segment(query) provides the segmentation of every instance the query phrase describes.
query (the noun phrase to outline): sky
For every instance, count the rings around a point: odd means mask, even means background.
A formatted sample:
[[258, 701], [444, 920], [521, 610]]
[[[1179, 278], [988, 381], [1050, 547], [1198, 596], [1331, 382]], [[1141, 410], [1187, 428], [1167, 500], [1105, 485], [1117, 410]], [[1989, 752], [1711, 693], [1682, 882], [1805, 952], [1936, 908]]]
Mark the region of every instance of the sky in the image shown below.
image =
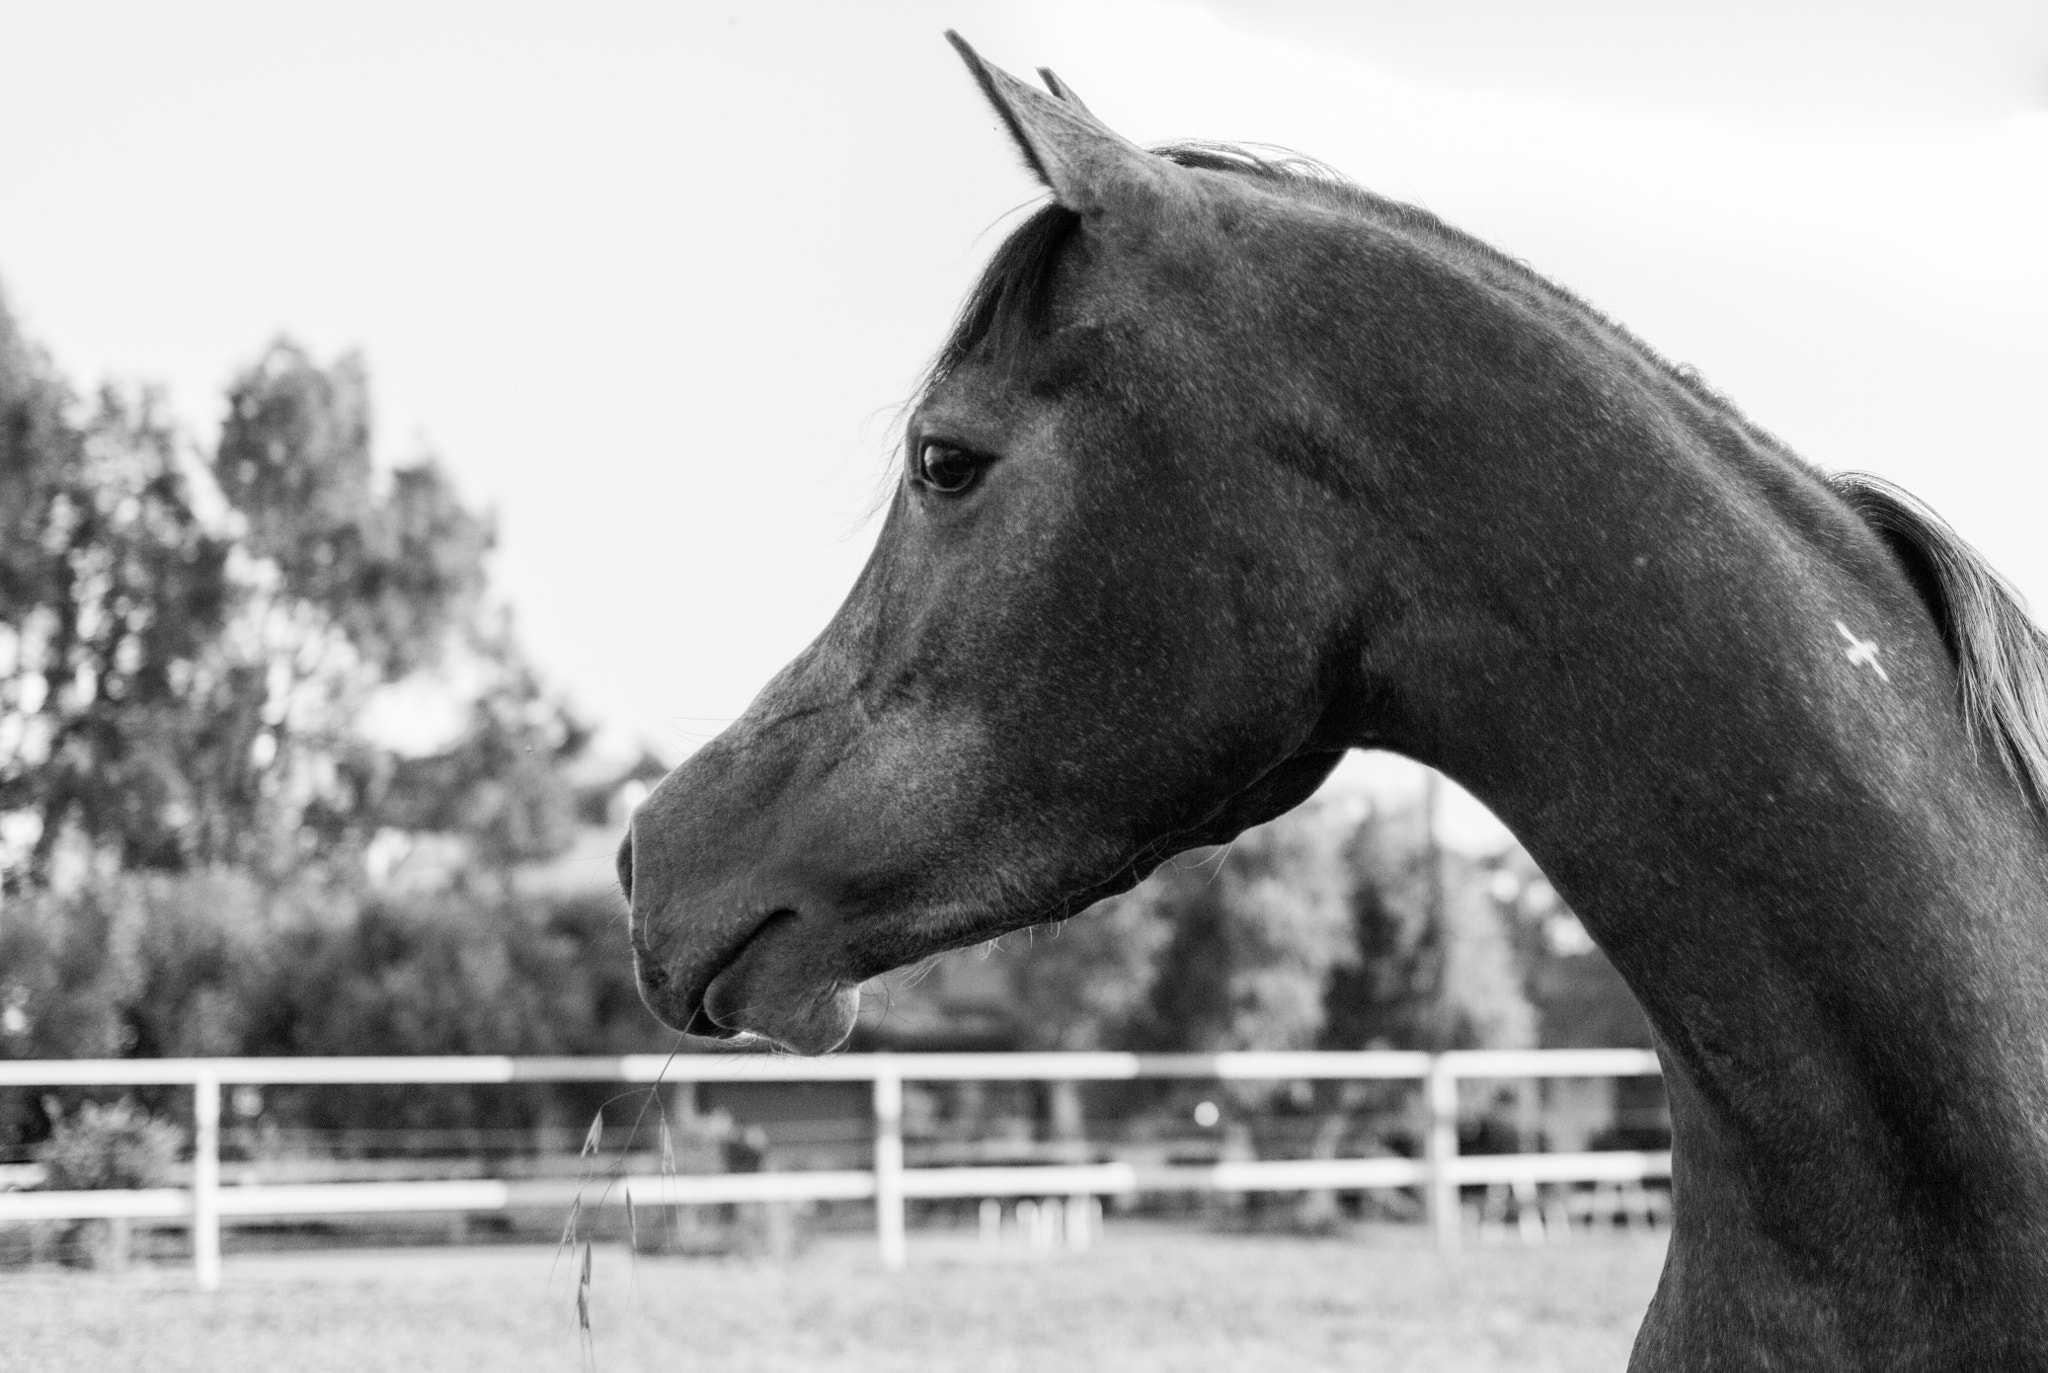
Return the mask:
[[[0, 285], [10, 308], [80, 387], [111, 377], [160, 383], [197, 444], [211, 443], [228, 379], [282, 333], [327, 359], [356, 348], [369, 360], [383, 462], [436, 454], [499, 525], [494, 581], [540, 667], [620, 751], [644, 743], [674, 761], [716, 732], [830, 617], [872, 545], [902, 403], [984, 258], [1038, 194], [940, 33], [953, 26], [1014, 73], [1052, 65], [1108, 123], [1142, 144], [1192, 136], [1280, 144], [1323, 159], [1377, 191], [1417, 202], [1534, 265], [1712, 383], [1819, 467], [1875, 470], [1918, 492], [1980, 546], [2038, 608], [2048, 585], [2048, 5], [1987, 0], [1724, 3], [1177, 3], [623, 4], [48, 4], [0, 0]], [[1399, 768], [1346, 774], [1396, 786]]]

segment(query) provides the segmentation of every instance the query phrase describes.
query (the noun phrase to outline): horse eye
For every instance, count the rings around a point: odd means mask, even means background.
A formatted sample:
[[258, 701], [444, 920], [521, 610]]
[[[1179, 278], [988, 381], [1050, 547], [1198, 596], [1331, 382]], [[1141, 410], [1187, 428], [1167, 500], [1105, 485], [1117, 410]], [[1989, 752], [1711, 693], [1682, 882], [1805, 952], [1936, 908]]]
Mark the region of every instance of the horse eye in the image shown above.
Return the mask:
[[919, 449], [915, 475], [928, 486], [943, 494], [956, 494], [965, 490], [973, 483], [981, 468], [981, 462], [976, 456], [956, 446], [938, 442], [926, 442]]

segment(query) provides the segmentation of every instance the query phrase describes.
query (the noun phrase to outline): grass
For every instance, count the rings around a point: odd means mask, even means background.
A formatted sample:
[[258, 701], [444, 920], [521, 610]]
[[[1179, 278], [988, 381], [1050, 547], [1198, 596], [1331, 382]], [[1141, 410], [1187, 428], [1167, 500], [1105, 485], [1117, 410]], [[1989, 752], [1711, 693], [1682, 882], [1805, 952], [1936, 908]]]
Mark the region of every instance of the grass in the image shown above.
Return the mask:
[[[826, 1236], [789, 1264], [628, 1256], [621, 1245], [598, 1247], [592, 1295], [597, 1369], [879, 1372], [972, 1369], [1001, 1373], [1082, 1369], [1142, 1373], [1268, 1370], [1621, 1370], [1663, 1254], [1658, 1238], [1617, 1234], [1542, 1249], [1488, 1248], [1440, 1259], [1418, 1227], [1373, 1227], [1344, 1238], [1296, 1239], [1114, 1221], [1097, 1249], [1042, 1258], [1018, 1247], [981, 1251], [971, 1238], [913, 1237], [910, 1268], [894, 1275], [875, 1267], [871, 1240]], [[156, 1268], [120, 1276], [43, 1272], [0, 1275], [0, 1369], [176, 1372], [180, 1370], [564, 1370], [584, 1367], [575, 1316], [575, 1265], [544, 1246], [230, 1256], [221, 1293], [196, 1294], [183, 1270]]]

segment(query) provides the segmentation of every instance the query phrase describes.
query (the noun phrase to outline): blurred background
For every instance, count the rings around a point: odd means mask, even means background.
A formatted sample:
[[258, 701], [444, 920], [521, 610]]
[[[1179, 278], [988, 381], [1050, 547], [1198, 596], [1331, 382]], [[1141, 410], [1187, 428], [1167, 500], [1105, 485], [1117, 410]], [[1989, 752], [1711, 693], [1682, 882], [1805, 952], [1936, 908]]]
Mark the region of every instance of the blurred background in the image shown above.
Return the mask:
[[[2048, 366], [2048, 10], [2031, 1], [1677, 4], [1175, 3], [0, 6], [0, 1057], [663, 1052], [676, 1046], [634, 992], [611, 854], [633, 805], [825, 624], [872, 544], [904, 400], [986, 255], [1039, 195], [940, 33], [952, 26], [1013, 72], [1051, 64], [1110, 124], [1142, 144], [1192, 136], [1286, 145], [1476, 233], [1566, 285], [1710, 382], [1823, 469], [1872, 469], [1927, 498], [2031, 596], [2048, 594], [2042, 382]], [[1355, 756], [1310, 805], [1072, 922], [896, 975], [869, 989], [854, 1049], [1224, 1049], [1647, 1046], [1647, 1030], [1620, 982], [1527, 857], [1475, 801], [1400, 759]], [[1412, 1110], [1366, 1091], [1082, 1092], [1071, 1087], [912, 1092], [904, 1128], [925, 1157], [1038, 1161], [1167, 1137], [1204, 1158], [1415, 1151]], [[227, 1148], [284, 1176], [302, 1162], [572, 1153], [604, 1092], [557, 1088], [248, 1090], [230, 1100]], [[827, 1162], [867, 1146], [862, 1101], [738, 1086], [683, 1094], [675, 1113], [718, 1167]], [[1657, 1146], [1667, 1126], [1654, 1080], [1481, 1101], [1465, 1123], [1467, 1148]], [[0, 1092], [0, 1168], [41, 1178], [68, 1125], [151, 1156], [150, 1123], [179, 1122], [177, 1096]], [[0, 1262], [34, 1257], [3, 1232]]]

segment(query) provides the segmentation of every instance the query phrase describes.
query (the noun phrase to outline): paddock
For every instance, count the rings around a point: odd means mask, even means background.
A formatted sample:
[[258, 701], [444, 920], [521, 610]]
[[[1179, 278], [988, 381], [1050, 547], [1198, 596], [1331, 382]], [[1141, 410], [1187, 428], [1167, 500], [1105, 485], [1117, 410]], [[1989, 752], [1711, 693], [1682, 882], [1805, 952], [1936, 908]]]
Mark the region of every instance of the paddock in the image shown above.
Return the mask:
[[[595, 1367], [607, 1373], [656, 1368], [868, 1373], [971, 1367], [1006, 1373], [1100, 1369], [1139, 1373], [1396, 1368], [1450, 1373], [1539, 1372], [1622, 1366], [1663, 1256], [1661, 1235], [1620, 1232], [1540, 1251], [1504, 1245], [1440, 1254], [1420, 1227], [1375, 1225], [1320, 1239], [1230, 1233], [1117, 1219], [1087, 1254], [1047, 1256], [1012, 1247], [991, 1255], [971, 1234], [911, 1234], [907, 1270], [883, 1270], [864, 1236], [825, 1237], [786, 1262], [631, 1257], [622, 1245], [598, 1245], [592, 1290]], [[227, 1256], [218, 1293], [200, 1293], [177, 1271], [143, 1269], [124, 1276], [46, 1272], [0, 1276], [0, 1303], [10, 1327], [0, 1366], [99, 1373], [261, 1370], [565, 1370], [580, 1367], [571, 1265], [544, 1246]]]

